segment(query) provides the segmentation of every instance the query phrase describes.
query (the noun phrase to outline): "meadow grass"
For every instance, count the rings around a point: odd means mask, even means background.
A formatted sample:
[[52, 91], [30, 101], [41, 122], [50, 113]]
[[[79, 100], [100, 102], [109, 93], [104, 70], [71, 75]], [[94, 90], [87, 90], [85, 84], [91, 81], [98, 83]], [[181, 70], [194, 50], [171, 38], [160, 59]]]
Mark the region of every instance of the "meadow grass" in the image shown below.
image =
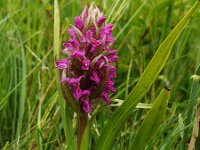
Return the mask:
[[[1, 62], [0, 67], [1, 71], [0, 76], [0, 148], [5, 149], [70, 149], [68, 145], [76, 136], [76, 130], [77, 122], [74, 118], [74, 114], [67, 109], [63, 110], [60, 95], [56, 83], [56, 76], [54, 63], [55, 57], [54, 58], [53, 40], [54, 32], [53, 28], [54, 22], [54, 2], [51, 0], [26, 1], [22, 0], [0, 0], [0, 58]], [[96, 5], [104, 12], [107, 18], [107, 23], [112, 23], [115, 25], [114, 32], [116, 39], [114, 48], [118, 50], [119, 59], [117, 63], [117, 75], [116, 82], [117, 92], [111, 95], [112, 100], [118, 99], [123, 100], [127, 98], [131, 90], [136, 84], [144, 70], [150, 61], [156, 50], [173, 28], [196, 1], [194, 0], [154, 0], [150, 1], [134, 0], [106, 0], [100, 1], [59, 0], [61, 29], [60, 36], [62, 42], [68, 39], [67, 31], [69, 24], [73, 24], [75, 16], [79, 15], [85, 4], [93, 2]], [[162, 123], [157, 133], [149, 143], [147, 149], [150, 150], [155, 148], [164, 150], [173, 149], [187, 149], [187, 145], [191, 137], [194, 120], [194, 110], [199, 109], [197, 105], [199, 97], [199, 81], [194, 80], [190, 77], [195, 74], [200, 75], [198, 68], [200, 64], [200, 36], [199, 32], [200, 20], [199, 8], [186, 27], [173, 47], [170, 57], [166, 65], [141, 102], [145, 105], [152, 104], [165, 85], [171, 89], [171, 95], [168, 106], [166, 118]], [[124, 150], [128, 149], [131, 145], [137, 130], [140, 126], [148, 111], [145, 107], [137, 107], [123, 127], [112, 148]], [[120, 103], [116, 106], [106, 106], [102, 103], [94, 112], [90, 133], [90, 140], [89, 149], [96, 149], [96, 145], [100, 135], [109, 119]], [[68, 137], [66, 131], [70, 129], [66, 125], [67, 120], [72, 122], [71, 138]], [[68, 118], [63, 114], [67, 114]], [[198, 143], [196, 146], [200, 147]]]

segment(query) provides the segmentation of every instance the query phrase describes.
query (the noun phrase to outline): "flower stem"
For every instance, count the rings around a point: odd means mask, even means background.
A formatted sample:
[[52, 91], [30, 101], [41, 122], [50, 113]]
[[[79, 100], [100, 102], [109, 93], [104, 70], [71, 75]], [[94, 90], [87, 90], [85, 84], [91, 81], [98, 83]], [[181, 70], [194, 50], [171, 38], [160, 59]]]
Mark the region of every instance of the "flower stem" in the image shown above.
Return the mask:
[[80, 150], [82, 140], [86, 126], [88, 122], [88, 113], [83, 110], [81, 110], [78, 122], [78, 128], [77, 133], [78, 131], [77, 136], [77, 149]]

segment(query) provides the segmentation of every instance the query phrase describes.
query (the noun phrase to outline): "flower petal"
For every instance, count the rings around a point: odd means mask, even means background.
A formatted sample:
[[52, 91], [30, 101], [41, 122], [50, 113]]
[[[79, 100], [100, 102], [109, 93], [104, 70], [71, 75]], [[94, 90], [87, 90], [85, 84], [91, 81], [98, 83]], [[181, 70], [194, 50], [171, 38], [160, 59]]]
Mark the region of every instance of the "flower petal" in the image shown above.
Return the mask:
[[56, 68], [59, 69], [63, 70], [64, 69], [68, 68], [69, 64], [68, 66], [69, 61], [66, 59], [61, 59], [57, 61], [56, 62]]
[[107, 17], [103, 16], [102, 17], [101, 16], [97, 22], [97, 24], [99, 27], [105, 22], [106, 18]]
[[85, 36], [88, 43], [91, 43], [93, 39], [93, 36], [94, 32], [90, 30], [87, 31]]
[[83, 20], [79, 17], [75, 17], [75, 25], [78, 29], [82, 31], [84, 27], [84, 25]]
[[108, 78], [112, 79], [110, 78], [116, 78], [117, 77], [116, 72], [116, 68], [112, 65], [109, 66], [109, 71]]
[[103, 98], [103, 99], [106, 103], [106, 104], [110, 105], [111, 103], [111, 101], [110, 101], [108, 93], [105, 91], [104, 90], [102, 94]]
[[90, 90], [83, 90], [81, 99], [83, 106], [83, 110], [89, 113], [92, 111], [89, 101], [89, 94], [91, 93]]
[[114, 87], [114, 81], [110, 79], [106, 81], [106, 86], [105, 87], [106, 91], [113, 92], [117, 91], [116, 90]]
[[98, 86], [101, 80], [97, 73], [98, 72], [93, 71], [91, 75], [90, 74], [90, 78], [93, 82], [94, 80]]
[[90, 50], [91, 53], [94, 53], [102, 43], [101, 40], [97, 40], [93, 39], [92, 44], [92, 48]]
[[75, 86], [79, 86], [80, 85], [80, 81], [83, 77], [84, 76], [80, 76], [77, 78], [67, 78], [66, 81], [68, 84], [74, 87]]
[[74, 30], [72, 29], [68, 29], [68, 32], [71, 38], [74, 38], [72, 39], [76, 38], [76, 34]]
[[85, 70], [89, 70], [90, 64], [90, 60], [86, 59], [85, 59], [81, 62], [82, 64], [82, 69]]
[[78, 101], [82, 95], [82, 91], [80, 87], [81, 86], [75, 86], [77, 87], [73, 87], [72, 90], [73, 93], [72, 94], [75, 100]]
[[83, 110], [88, 113], [90, 113], [92, 111], [89, 101], [89, 99], [85, 100], [82, 101], [83, 106]]
[[76, 50], [80, 45], [81, 44], [77, 41], [79, 40], [73, 39], [69, 40], [68, 42], [64, 42], [63, 45], [67, 50]]
[[81, 59], [85, 56], [85, 52], [78, 50], [75, 51], [74, 50], [71, 56], [72, 58]]
[[119, 57], [115, 54], [107, 54], [106, 56], [109, 62], [116, 62], [118, 58]]

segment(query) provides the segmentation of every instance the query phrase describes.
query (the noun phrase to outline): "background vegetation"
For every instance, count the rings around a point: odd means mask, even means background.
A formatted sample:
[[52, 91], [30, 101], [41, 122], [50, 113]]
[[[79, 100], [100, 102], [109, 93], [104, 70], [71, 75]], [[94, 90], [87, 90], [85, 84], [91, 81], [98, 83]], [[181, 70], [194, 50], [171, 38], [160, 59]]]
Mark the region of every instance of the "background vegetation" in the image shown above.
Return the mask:
[[[54, 4], [52, 0], [0, 0], [0, 71], [0, 148], [11, 149], [19, 148], [26, 149], [57, 149], [66, 148], [66, 143], [62, 119], [58, 102], [58, 92], [57, 92], [53, 50], [53, 8]], [[126, 0], [122, 1], [118, 0], [97, 0], [92, 2], [99, 7], [108, 18], [107, 22], [115, 24], [114, 33], [116, 40], [114, 48], [119, 50], [119, 60], [117, 64], [118, 69], [117, 71], [118, 77], [116, 81], [117, 92], [111, 96], [114, 105], [107, 107], [103, 107], [102, 111], [95, 116], [91, 126], [90, 148], [95, 150], [95, 145], [106, 123], [116, 109], [128, 95], [131, 90], [136, 84], [142, 73], [150, 61], [156, 50], [169, 33], [189, 9], [195, 2], [195, 0], [155, 0], [144, 2], [141, 0]], [[198, 8], [194, 15], [174, 46], [167, 64], [156, 80], [149, 91], [142, 100], [140, 105], [135, 109], [131, 117], [125, 124], [112, 149], [128, 149], [135, 134], [151, 105], [164, 87], [171, 88], [171, 97], [169, 101], [166, 119], [162, 123], [157, 133], [149, 143], [147, 149], [179, 149], [182, 147], [187, 148], [181, 143], [184, 129], [188, 131], [185, 141], [189, 143], [194, 123], [194, 116], [193, 114], [198, 102], [196, 96], [199, 97], [199, 88], [191, 79], [200, 64], [200, 35], [199, 31], [200, 21], [200, 15]], [[67, 29], [73, 22], [73, 17], [79, 15], [84, 6], [86, 1], [72, 0], [67, 1], [63, 0], [59, 0], [61, 19], [61, 37], [63, 42], [68, 38]], [[76, 120], [72, 119], [73, 128], [76, 128]], [[188, 105], [188, 103], [194, 96], [194, 101]], [[192, 113], [188, 113], [190, 108]], [[197, 150], [200, 145], [197, 144]], [[73, 131], [74, 136], [77, 134]], [[87, 1], [89, 3], [93, 1]]]

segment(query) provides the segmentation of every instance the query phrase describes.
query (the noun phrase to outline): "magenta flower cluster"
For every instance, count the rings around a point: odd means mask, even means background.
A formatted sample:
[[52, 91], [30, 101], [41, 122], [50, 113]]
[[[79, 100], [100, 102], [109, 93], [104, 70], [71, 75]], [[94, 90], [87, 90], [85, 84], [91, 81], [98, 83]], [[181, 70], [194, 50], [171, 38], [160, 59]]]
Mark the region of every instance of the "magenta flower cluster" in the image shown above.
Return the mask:
[[75, 26], [71, 25], [71, 27], [68, 31], [70, 38], [67, 42], [63, 43], [64, 48], [61, 52], [67, 55], [66, 58], [56, 61], [56, 68], [62, 70], [61, 81], [63, 84], [67, 84], [70, 88], [74, 99], [81, 104], [81, 108], [86, 112], [91, 112], [93, 106], [99, 101], [104, 100], [108, 104], [110, 104], [109, 93], [116, 91], [113, 80], [116, 76], [116, 69], [113, 65], [117, 60], [116, 50], [110, 49], [114, 42], [114, 37], [112, 36], [112, 32], [113, 24], [105, 24], [106, 17], [100, 12], [98, 8], [90, 7], [86, 6], [81, 15], [76, 17], [75, 18]]

